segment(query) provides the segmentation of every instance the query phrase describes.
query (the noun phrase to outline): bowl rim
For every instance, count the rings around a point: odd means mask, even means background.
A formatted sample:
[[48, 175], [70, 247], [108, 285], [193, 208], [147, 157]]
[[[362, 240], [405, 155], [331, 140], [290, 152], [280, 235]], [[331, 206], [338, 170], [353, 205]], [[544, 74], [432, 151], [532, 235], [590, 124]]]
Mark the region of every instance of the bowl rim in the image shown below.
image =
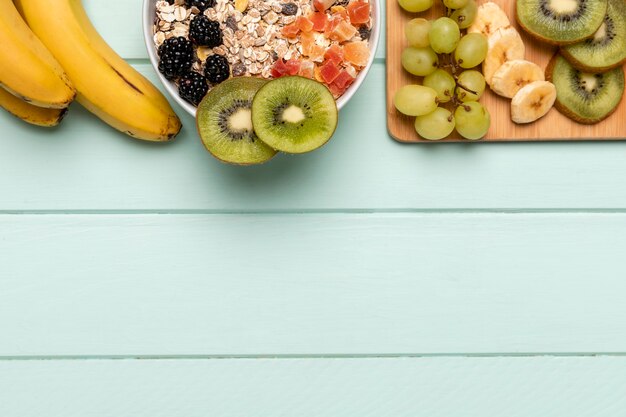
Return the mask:
[[[161, 83], [178, 104], [188, 113], [195, 117], [197, 108], [190, 103], [180, 97], [174, 83], [166, 79], [158, 70], [158, 57], [154, 42], [153, 28], [155, 17], [151, 11], [151, 6], [155, 6], [157, 0], [143, 0], [143, 7], [142, 11], [143, 19], [143, 30], [144, 40], [150, 61]], [[376, 58], [376, 53], [378, 48], [381, 29], [380, 8], [380, 0], [368, 0], [372, 6], [371, 16], [373, 21], [370, 34], [369, 43], [371, 53], [367, 64], [359, 73], [355, 81], [340, 98], [336, 100], [338, 109], [341, 110], [349, 101], [360, 87], [370, 70]]]

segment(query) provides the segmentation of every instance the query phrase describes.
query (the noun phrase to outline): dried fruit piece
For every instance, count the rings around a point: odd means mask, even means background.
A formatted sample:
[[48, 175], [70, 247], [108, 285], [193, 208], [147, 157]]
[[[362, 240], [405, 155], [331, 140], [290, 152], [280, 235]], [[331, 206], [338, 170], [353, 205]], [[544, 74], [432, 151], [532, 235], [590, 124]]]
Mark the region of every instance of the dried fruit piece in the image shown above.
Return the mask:
[[361, 1], [354, 1], [349, 4], [347, 9], [350, 21], [353, 25], [363, 24], [368, 22], [370, 18], [370, 7], [369, 3]]
[[295, 38], [301, 29], [294, 23], [293, 23], [283, 27], [281, 31], [282, 35], [288, 38]]
[[345, 59], [355, 65], [363, 67], [363, 66], [367, 65], [368, 60], [370, 55], [370, 51], [367, 45], [367, 42], [359, 41], [355, 42], [349, 42], [344, 45], [344, 55]]
[[308, 19], [313, 23], [313, 30], [319, 32], [324, 32], [326, 29], [329, 23], [327, 14], [323, 12], [313, 12], [308, 15]]
[[341, 64], [344, 60], [344, 53], [342, 46], [336, 44], [332, 44], [325, 52], [324, 59], [329, 60], [333, 62], [337, 65]]
[[298, 28], [303, 32], [309, 32], [313, 29], [314, 25], [312, 21], [303, 16], [300, 16], [296, 19], [295, 23]]
[[355, 27], [343, 20], [340, 20], [333, 29], [329, 36], [330, 39], [342, 42], [346, 41], [352, 38], [357, 33], [357, 29]]
[[249, 1], [247, 0], [235, 0], [235, 9], [242, 13], [247, 9]]
[[332, 6], [335, 2], [335, 0], [313, 0], [313, 5], [314, 9], [318, 11], [323, 12]]
[[333, 62], [329, 61], [320, 67], [320, 73], [322, 78], [326, 84], [331, 84], [339, 75], [341, 71], [339, 69]]

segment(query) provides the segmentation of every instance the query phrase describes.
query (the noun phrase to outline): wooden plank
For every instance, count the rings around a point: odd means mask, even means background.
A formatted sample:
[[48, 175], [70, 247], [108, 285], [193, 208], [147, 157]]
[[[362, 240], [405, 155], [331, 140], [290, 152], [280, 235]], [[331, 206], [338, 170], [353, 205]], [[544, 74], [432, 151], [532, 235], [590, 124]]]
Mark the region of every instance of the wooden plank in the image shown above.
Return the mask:
[[626, 214], [293, 214], [268, 215], [0, 215], [0, 328], [2, 332], [0, 356], [27, 355], [145, 355], [366, 354], [492, 352], [626, 352], [626, 315], [625, 290]]
[[[402, 146], [388, 138], [384, 120], [384, 64], [376, 63], [362, 88], [342, 112], [338, 132], [329, 144], [314, 153], [300, 156], [281, 156], [264, 166], [245, 168], [227, 166], [213, 159], [203, 148], [194, 130], [194, 120], [178, 109], [185, 125], [184, 132], [174, 143], [162, 146], [138, 142], [114, 131], [75, 105], [59, 130], [50, 133], [27, 125], [0, 111], [0, 210], [215, 210], [238, 211], [279, 210], [336, 210], [474, 208], [626, 208], [624, 143], [580, 144], [454, 145], [431, 148]], [[155, 75], [149, 66], [139, 65], [139, 69], [154, 80]]]
[[[496, 95], [488, 87], [480, 100], [491, 114], [492, 123], [484, 141], [508, 142], [523, 141], [546, 141], [615, 140], [626, 140], [626, 99], [622, 101], [615, 113], [604, 121], [595, 125], [583, 125], [572, 121], [554, 109], [541, 119], [533, 123], [522, 125], [517, 125], [511, 121], [510, 110], [510, 100]], [[406, 43], [404, 32], [404, 23], [417, 16], [433, 19], [444, 15], [442, 2], [437, 1], [431, 10], [418, 14], [405, 12], [398, 4], [397, 0], [386, 0], [388, 13], [387, 36], [388, 65], [387, 70], [387, 118], [389, 130], [392, 136], [401, 142], [422, 143], [438, 143], [422, 139], [416, 132], [414, 126], [415, 118], [402, 115], [395, 108], [393, 100], [396, 90], [405, 85], [421, 82], [421, 77], [412, 76], [401, 67], [401, 55]], [[533, 62], [545, 69], [556, 48], [538, 42], [524, 32], [515, 20], [515, 1], [505, 0], [489, 0], [501, 6], [509, 17], [513, 26], [518, 29], [526, 47], [526, 59]], [[454, 131], [444, 142], [468, 142]], [[479, 4], [488, 1], [478, 0]]]
[[511, 417], [542, 416], [596, 417], [622, 415], [626, 404], [626, 357], [575, 358], [529, 357], [525, 358], [454, 358], [230, 360], [18, 361], [0, 361], [0, 415], [16, 417], [106, 417], [110, 416], [167, 417], [174, 415], [235, 417], [254, 416], [392, 416], [471, 417], [505, 415]]
[[[83, 0], [87, 11], [100, 33], [121, 56], [130, 59], [148, 59], [142, 31], [142, 6], [143, 0], [112, 0], [104, 2], [100, 1], [89, 1]], [[382, 59], [385, 55], [385, 46], [383, 40], [384, 34], [381, 38], [376, 56]], [[379, 0], [381, 5], [379, 9], [381, 13], [381, 21], [384, 27], [385, 17], [385, 9], [384, 0]]]

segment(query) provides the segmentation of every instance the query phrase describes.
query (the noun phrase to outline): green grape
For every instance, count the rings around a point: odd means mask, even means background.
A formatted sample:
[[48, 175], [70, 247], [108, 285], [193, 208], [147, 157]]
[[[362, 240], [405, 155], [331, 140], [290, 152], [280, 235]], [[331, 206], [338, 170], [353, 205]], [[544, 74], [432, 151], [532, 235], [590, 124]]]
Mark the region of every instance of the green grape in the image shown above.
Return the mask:
[[450, 101], [454, 93], [456, 85], [455, 79], [446, 71], [442, 69], [437, 69], [436, 71], [424, 78], [423, 83], [424, 86], [434, 89], [437, 93], [438, 100], [441, 104]]
[[453, 20], [458, 24], [459, 28], [464, 29], [468, 28], [472, 24], [475, 19], [477, 15], [478, 8], [476, 4], [475, 0], [469, 0], [467, 4], [463, 7], [454, 11], [450, 17]]
[[402, 66], [410, 73], [419, 76], [425, 76], [430, 74], [436, 70], [438, 66], [438, 55], [429, 47], [422, 48], [408, 47], [403, 50], [401, 58]]
[[443, 2], [444, 6], [450, 9], [458, 9], [464, 7], [468, 2], [468, 0], [443, 0]]
[[456, 122], [456, 129], [458, 133], [466, 139], [475, 140], [479, 139], [486, 135], [489, 129], [491, 120], [490, 115], [486, 108], [481, 104], [477, 102], [469, 102], [461, 105], [457, 108], [454, 114]]
[[[464, 71], [458, 76], [457, 82], [459, 85], [456, 90], [457, 97], [463, 102], [478, 101], [482, 95], [486, 87], [486, 83], [483, 74], [475, 70], [470, 70]], [[475, 94], [466, 90], [463, 87], [473, 91]]]
[[432, 7], [434, 0], [397, 0], [400, 6], [407, 11], [416, 13], [417, 12], [421, 12], [427, 10]]
[[400, 88], [396, 93], [394, 97], [394, 104], [398, 111], [409, 116], [419, 116], [433, 112], [438, 106], [436, 99], [437, 94], [436, 91], [431, 88], [418, 85], [407, 85]]
[[442, 17], [432, 22], [430, 31], [429, 32], [429, 36], [430, 44], [433, 50], [438, 53], [450, 53], [454, 51], [460, 39], [460, 33], [459, 26], [451, 19], [446, 17]]
[[405, 26], [405, 33], [409, 46], [419, 47], [421, 48], [429, 46], [429, 42], [428, 33], [430, 29], [431, 23], [427, 20], [423, 18], [416, 18], [409, 21]]
[[487, 55], [488, 45], [486, 37], [479, 33], [471, 33], [462, 37], [455, 51], [455, 59], [461, 68], [472, 68], [478, 65], [484, 61]]
[[430, 140], [438, 140], [446, 137], [455, 129], [455, 121], [454, 117], [450, 111], [444, 108], [439, 107], [434, 111], [428, 114], [417, 117], [414, 125], [417, 132], [422, 138]]

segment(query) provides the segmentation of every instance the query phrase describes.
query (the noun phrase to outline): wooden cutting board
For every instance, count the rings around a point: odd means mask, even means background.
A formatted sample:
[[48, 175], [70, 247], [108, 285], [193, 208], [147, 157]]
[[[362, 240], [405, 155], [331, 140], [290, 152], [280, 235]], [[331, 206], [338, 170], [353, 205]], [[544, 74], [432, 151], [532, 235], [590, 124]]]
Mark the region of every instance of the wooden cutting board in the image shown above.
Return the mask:
[[[483, 141], [496, 142], [539, 141], [621, 140], [626, 140], [626, 102], [624, 98], [615, 113], [603, 121], [595, 125], [585, 125], [574, 122], [562, 115], [554, 108], [543, 118], [531, 124], [519, 125], [512, 122], [510, 116], [510, 100], [496, 95], [487, 88], [481, 100], [490, 112], [492, 121], [490, 130]], [[443, 16], [443, 9], [440, 0], [435, 0], [435, 5], [431, 10], [421, 13], [409, 13], [400, 8], [396, 0], [387, 0], [387, 115], [388, 129], [392, 137], [401, 142], [422, 143], [467, 141], [454, 132], [446, 139], [439, 141], [429, 141], [420, 138], [413, 128], [414, 118], [400, 114], [393, 105], [393, 97], [398, 88], [404, 85], [418, 82], [421, 83], [421, 77], [416, 77], [403, 70], [401, 63], [401, 53], [406, 44], [404, 33], [404, 23], [415, 17], [433, 19]], [[537, 42], [521, 30], [515, 21], [515, 0], [492, 0], [506, 11], [513, 25], [519, 30], [526, 47], [526, 59], [536, 63], [544, 69], [557, 48]], [[478, 0], [479, 5], [488, 0]]]

